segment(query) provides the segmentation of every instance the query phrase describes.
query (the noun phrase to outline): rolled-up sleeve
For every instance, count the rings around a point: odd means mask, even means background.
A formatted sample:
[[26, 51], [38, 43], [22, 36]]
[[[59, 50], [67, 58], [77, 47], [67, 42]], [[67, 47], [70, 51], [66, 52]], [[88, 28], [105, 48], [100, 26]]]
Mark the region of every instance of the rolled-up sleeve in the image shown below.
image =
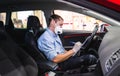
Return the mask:
[[54, 57], [57, 56], [57, 53], [54, 48], [55, 46], [54, 45], [54, 41], [51, 39], [47, 40], [49, 39], [42, 39], [42, 41], [39, 41], [38, 39], [38, 46], [40, 50], [44, 53], [49, 60], [53, 60]]

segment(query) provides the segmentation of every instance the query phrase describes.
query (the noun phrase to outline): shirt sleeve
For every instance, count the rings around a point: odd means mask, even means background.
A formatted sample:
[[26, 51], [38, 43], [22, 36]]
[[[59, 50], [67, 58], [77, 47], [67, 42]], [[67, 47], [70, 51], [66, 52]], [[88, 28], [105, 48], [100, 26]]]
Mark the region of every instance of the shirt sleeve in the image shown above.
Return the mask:
[[41, 50], [46, 56], [49, 60], [53, 60], [54, 57], [57, 56], [57, 53], [54, 48], [55, 46], [54, 45], [54, 41], [49, 39], [50, 40], [46, 39], [43, 39], [43, 40], [39, 42], [38, 40], [38, 46], [41, 46], [39, 47]]

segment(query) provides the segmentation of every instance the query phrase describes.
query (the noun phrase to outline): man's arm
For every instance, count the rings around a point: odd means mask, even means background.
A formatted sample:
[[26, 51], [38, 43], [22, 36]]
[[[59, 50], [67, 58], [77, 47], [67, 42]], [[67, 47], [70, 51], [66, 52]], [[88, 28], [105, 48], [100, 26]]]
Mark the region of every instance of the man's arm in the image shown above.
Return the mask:
[[81, 43], [80, 42], [76, 42], [72, 49], [72, 50], [67, 51], [66, 50], [64, 54], [59, 54], [52, 59], [53, 62], [58, 63], [62, 62], [66, 60], [77, 53], [79, 50], [81, 46]]
[[72, 50], [68, 50], [70, 51], [66, 51], [66, 52], [62, 54], [59, 54], [55, 57], [54, 57], [52, 61], [56, 63], [58, 63], [62, 62], [66, 60], [72, 56], [74, 55], [72, 54], [76, 53]]

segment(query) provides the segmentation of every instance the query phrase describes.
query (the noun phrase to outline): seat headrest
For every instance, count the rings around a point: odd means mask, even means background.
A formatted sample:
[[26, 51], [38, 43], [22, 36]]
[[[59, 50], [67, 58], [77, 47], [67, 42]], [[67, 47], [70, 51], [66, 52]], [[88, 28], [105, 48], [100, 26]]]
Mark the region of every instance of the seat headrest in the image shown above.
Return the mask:
[[36, 16], [30, 15], [28, 18], [27, 25], [27, 29], [35, 28], [39, 28], [42, 27], [40, 23], [39, 18]]

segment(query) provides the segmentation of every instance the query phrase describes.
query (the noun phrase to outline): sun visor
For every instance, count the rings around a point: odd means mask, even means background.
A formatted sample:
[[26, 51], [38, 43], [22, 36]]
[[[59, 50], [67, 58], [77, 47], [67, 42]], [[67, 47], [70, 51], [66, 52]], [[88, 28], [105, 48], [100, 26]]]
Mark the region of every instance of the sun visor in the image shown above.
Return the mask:
[[120, 32], [120, 27], [116, 26], [118, 27], [113, 27], [108, 29], [108, 31], [104, 37], [100, 46], [98, 53], [100, 58], [100, 62], [101, 66], [104, 76], [116, 76], [120, 75], [120, 71], [119, 73], [120, 69], [120, 34], [119, 36]]

